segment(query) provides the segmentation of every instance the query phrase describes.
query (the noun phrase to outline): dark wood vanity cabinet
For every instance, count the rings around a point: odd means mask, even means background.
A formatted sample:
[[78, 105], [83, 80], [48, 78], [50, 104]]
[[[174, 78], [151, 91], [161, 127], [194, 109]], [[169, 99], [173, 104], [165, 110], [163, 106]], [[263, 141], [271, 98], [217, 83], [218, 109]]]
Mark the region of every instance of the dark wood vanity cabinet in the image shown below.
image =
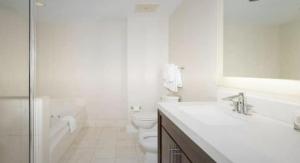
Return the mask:
[[158, 136], [159, 134], [158, 142], [159, 148], [158, 155], [158, 163], [215, 163], [215, 161], [198, 146], [184, 133], [171, 121], [161, 112], [159, 110], [158, 115]]
[[161, 145], [161, 155], [162, 163], [191, 163], [187, 157], [179, 147], [168, 134], [164, 129], [162, 129], [161, 134], [161, 139], [163, 143]]

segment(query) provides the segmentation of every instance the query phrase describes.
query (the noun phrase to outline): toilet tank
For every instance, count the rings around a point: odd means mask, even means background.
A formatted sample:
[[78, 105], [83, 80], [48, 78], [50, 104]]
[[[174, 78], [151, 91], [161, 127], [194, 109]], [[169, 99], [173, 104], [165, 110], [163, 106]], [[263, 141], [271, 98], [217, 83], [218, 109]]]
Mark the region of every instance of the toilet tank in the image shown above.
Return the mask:
[[175, 102], [179, 102], [180, 98], [181, 97], [175, 96], [162, 96], [161, 99], [162, 102], [171, 102], [171, 103]]

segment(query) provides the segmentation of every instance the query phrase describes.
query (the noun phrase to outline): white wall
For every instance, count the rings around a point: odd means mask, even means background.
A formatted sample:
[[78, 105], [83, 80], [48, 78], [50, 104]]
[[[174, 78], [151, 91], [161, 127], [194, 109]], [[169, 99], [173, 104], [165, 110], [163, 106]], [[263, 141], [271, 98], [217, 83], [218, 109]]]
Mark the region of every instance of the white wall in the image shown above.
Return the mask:
[[207, 100], [211, 100], [216, 98], [216, 84], [217, 40], [217, 0], [184, 0], [179, 7], [171, 17], [170, 24], [170, 62], [186, 68], [183, 71], [183, 89], [179, 93], [184, 101]]
[[269, 78], [280, 78], [280, 45], [279, 26], [275, 25], [261, 25], [247, 24], [229, 23], [225, 23], [224, 26], [224, 76], [248, 77]]
[[86, 99], [88, 114], [89, 125], [108, 126], [112, 124], [118, 124], [123, 125], [127, 119], [127, 112], [129, 107], [138, 105], [142, 106], [144, 110], [154, 110], [157, 103], [162, 95], [165, 94], [162, 84], [162, 69], [168, 61], [168, 17], [146, 16], [133, 16], [126, 20], [105, 21], [97, 23], [91, 23], [71, 24], [67, 23], [59, 24], [52, 24], [40, 23], [38, 27], [38, 77], [37, 88], [39, 96], [48, 96], [56, 98], [77, 97], [81, 97]]
[[57, 23], [53, 24], [49, 23], [38, 23], [38, 51], [37, 70], [38, 75], [37, 86], [38, 96], [49, 96], [55, 98], [65, 98], [80, 97], [86, 99], [89, 125], [105, 126], [114, 125], [123, 125], [127, 119], [126, 96], [126, 21], [122, 19], [97, 21], [95, 22]]
[[162, 70], [164, 66], [168, 61], [168, 17], [142, 16], [133, 16], [128, 18], [127, 35], [127, 71], [128, 77], [127, 81], [128, 91], [128, 107], [137, 105], [146, 110], [152, 110], [156, 109], [156, 105], [160, 97], [164, 94], [164, 90], [165, 90], [162, 86]]

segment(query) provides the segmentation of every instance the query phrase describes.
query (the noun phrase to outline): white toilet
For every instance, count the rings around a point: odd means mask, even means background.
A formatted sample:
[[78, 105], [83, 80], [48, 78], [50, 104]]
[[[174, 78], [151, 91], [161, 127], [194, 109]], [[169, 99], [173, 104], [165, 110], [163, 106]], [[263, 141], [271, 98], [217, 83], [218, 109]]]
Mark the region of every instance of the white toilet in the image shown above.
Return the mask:
[[[141, 113], [137, 113], [132, 116], [132, 123], [139, 131], [139, 143], [143, 149], [145, 153], [144, 159], [144, 163], [157, 163], [157, 112], [139, 112]], [[179, 97], [171, 96], [165, 96], [161, 98], [161, 102], [179, 102]]]
[[154, 127], [157, 123], [157, 116], [156, 114], [158, 113], [152, 112], [138, 112], [140, 113], [136, 113], [132, 115], [132, 123], [139, 131], [140, 133], [143, 130], [148, 130]]
[[[142, 147], [145, 152], [144, 159], [144, 163], [157, 163], [157, 153], [158, 145], [157, 140], [158, 142], [157, 133], [157, 129], [156, 130], [148, 131], [141, 132], [139, 135], [139, 143], [141, 147]], [[154, 127], [156, 128], [158, 127]]]

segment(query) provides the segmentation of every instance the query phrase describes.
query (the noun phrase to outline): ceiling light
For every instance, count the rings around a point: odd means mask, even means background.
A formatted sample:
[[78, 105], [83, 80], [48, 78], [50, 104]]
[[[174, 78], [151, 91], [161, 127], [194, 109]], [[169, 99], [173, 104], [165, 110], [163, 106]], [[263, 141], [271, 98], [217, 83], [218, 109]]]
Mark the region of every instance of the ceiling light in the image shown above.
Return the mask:
[[160, 5], [158, 4], [137, 4], [136, 7], [136, 12], [141, 13], [149, 13], [157, 11], [157, 9], [158, 9]]
[[35, 1], [36, 6], [41, 7], [45, 6], [45, 4], [44, 0], [36, 0], [36, 3]]

